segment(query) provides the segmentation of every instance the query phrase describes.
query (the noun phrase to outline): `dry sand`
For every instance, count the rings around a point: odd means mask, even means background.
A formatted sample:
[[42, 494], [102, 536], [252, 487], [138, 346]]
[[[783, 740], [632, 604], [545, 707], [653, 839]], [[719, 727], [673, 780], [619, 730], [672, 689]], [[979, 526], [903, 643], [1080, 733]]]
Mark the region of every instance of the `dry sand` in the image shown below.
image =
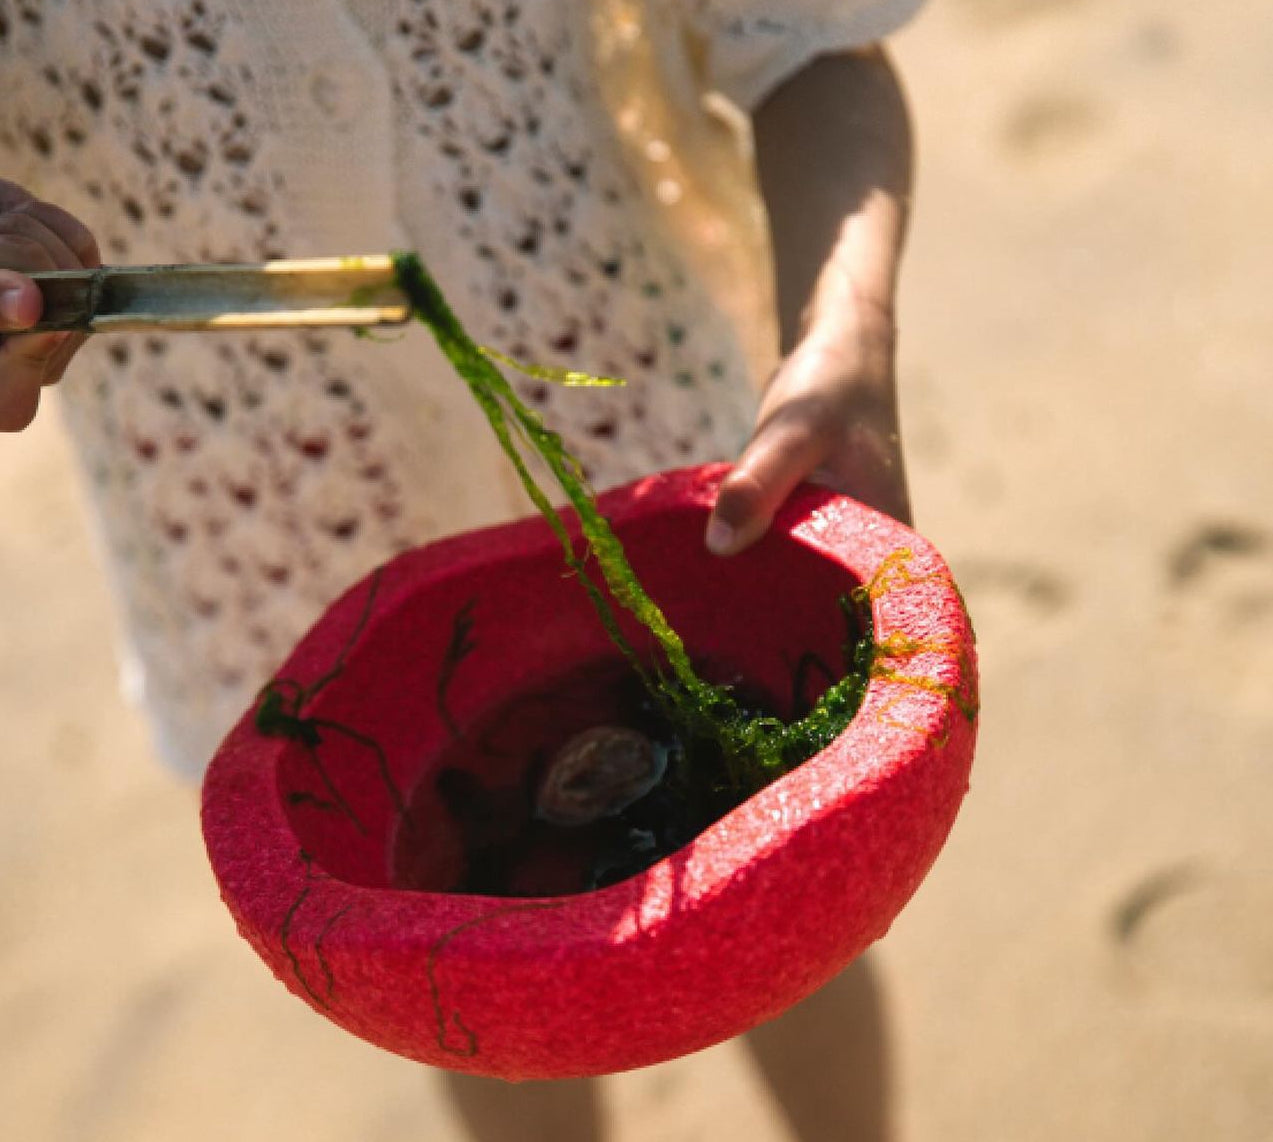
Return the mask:
[[[985, 714], [972, 794], [939, 866], [874, 956], [889, 1032], [897, 1137], [908, 1142], [1258, 1142], [1273, 1130], [1273, 410], [1273, 147], [1273, 8], [1264, 0], [940, 0], [896, 42], [922, 133], [921, 191], [904, 292], [904, 411], [920, 525], [952, 559], [980, 628]], [[205, 868], [192, 794], [152, 761], [140, 721], [117, 697], [106, 594], [85, 536], [70, 461], [53, 414], [26, 435], [0, 441], [0, 1052], [1, 1134], [33, 1142], [451, 1140], [464, 1136], [432, 1073], [346, 1037], [285, 993], [235, 935]], [[610, 1138], [767, 1142], [794, 1137], [739, 1046], [734, 1044], [601, 1085]]]

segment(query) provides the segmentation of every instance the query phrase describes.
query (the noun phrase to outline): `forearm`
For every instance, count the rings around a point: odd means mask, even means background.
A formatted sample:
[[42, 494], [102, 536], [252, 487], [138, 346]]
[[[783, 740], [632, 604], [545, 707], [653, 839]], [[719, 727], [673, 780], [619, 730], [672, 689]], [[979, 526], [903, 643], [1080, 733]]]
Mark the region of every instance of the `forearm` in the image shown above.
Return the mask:
[[757, 164], [771, 231], [783, 358], [762, 396], [755, 435], [721, 487], [707, 533], [708, 547], [722, 555], [740, 550], [763, 534], [779, 504], [802, 479], [818, 479], [908, 523], [910, 511], [898, 422], [894, 364], [894, 297], [909, 208], [912, 156], [909, 119], [899, 83], [883, 51], [874, 49], [818, 59], [787, 81], [765, 101], [753, 116]]
[[804, 337], [835, 342], [862, 332], [891, 336], [898, 269], [907, 225], [912, 177], [912, 140], [909, 117], [899, 81], [883, 50], [874, 49], [818, 59], [778, 89], [754, 114], [757, 169], [769, 220], [774, 260], [775, 286], [783, 354], [790, 352]]

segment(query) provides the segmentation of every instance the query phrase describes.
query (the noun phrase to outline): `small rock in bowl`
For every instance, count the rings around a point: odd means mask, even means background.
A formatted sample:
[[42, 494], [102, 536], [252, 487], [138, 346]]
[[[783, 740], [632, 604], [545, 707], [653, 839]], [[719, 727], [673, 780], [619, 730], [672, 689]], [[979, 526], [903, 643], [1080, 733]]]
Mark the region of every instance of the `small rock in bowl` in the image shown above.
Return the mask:
[[600, 725], [585, 730], [568, 740], [552, 758], [536, 796], [536, 815], [549, 823], [566, 827], [582, 826], [619, 813], [649, 792], [661, 779], [666, 768], [666, 753], [638, 731], [620, 726]]

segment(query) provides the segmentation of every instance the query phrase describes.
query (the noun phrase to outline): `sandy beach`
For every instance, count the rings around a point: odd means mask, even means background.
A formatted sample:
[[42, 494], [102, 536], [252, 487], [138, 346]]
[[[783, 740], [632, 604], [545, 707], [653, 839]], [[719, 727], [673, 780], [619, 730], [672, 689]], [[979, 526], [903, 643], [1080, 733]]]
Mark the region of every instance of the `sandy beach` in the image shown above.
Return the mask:
[[[984, 711], [971, 794], [936, 869], [871, 958], [886, 1027], [896, 1142], [1265, 1142], [1273, 1122], [1273, 347], [1273, 146], [1273, 8], [1264, 0], [937, 0], [894, 44], [919, 126], [920, 184], [902, 299], [901, 391], [918, 525], [950, 559], [979, 629]], [[140, 719], [118, 695], [109, 600], [84, 523], [73, 466], [51, 401], [32, 431], [0, 441], [0, 1090], [4, 1137], [39, 1142], [241, 1139], [245, 1142], [458, 1142], [466, 1136], [436, 1074], [346, 1036], [290, 997], [236, 935], [206, 867], [194, 793], [157, 766]], [[601, 1114], [612, 1142], [796, 1142], [802, 1140], [738, 1043], [599, 1084]]]

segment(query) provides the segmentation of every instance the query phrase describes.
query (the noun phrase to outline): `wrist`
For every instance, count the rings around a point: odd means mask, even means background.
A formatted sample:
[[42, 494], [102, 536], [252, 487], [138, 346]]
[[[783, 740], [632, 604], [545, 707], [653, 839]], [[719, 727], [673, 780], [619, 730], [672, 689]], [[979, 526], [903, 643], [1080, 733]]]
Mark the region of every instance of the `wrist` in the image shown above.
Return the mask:
[[855, 298], [850, 302], [832, 306], [823, 306], [812, 313], [789, 358], [799, 358], [818, 372], [839, 375], [851, 381], [873, 387], [886, 384], [891, 388], [897, 336], [897, 329], [892, 306]]
[[897, 337], [896, 317], [892, 307], [856, 298], [851, 304], [824, 308], [819, 312], [811, 314], [800, 340], [808, 345], [832, 350], [846, 346], [858, 346], [891, 352], [895, 349]]
[[895, 338], [896, 257], [879, 249], [879, 219], [876, 215], [871, 226], [859, 217], [846, 220], [839, 240], [822, 267], [801, 315], [799, 338], [831, 343], [855, 341], [860, 342], [892, 343]]

